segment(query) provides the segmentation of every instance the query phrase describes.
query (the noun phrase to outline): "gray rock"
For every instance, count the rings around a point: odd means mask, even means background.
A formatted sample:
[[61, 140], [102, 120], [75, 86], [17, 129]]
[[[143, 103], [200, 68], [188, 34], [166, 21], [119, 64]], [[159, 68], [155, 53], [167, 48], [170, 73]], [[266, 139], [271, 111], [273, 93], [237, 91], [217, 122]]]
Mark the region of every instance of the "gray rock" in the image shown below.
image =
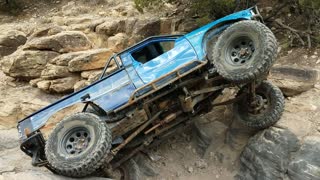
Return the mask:
[[293, 96], [309, 90], [315, 86], [315, 85], [318, 81], [318, 73], [316, 70], [297, 67], [285, 66], [276, 66], [271, 69], [269, 78], [268, 79], [282, 90], [283, 93], [287, 96]]
[[285, 177], [289, 163], [290, 153], [296, 151], [299, 147], [298, 140], [296, 136], [288, 130], [272, 127], [261, 132], [252, 137], [245, 148], [240, 157], [240, 171], [236, 178], [242, 180], [252, 180], [256, 179], [263, 180], [278, 179], [282, 179]]
[[304, 142], [300, 148], [297, 153], [296, 153], [292, 156], [292, 160], [289, 165], [288, 174], [291, 180], [302, 180], [300, 179], [309, 180], [319, 180], [320, 178], [320, 137], [318, 136], [305, 137]]

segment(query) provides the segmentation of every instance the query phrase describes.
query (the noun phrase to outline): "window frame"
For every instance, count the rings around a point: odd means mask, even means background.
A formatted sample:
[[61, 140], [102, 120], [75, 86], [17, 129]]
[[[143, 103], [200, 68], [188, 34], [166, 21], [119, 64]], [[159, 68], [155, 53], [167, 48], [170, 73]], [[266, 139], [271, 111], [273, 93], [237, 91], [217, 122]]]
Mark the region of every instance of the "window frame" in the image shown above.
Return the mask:
[[[135, 58], [131, 55], [135, 52], [153, 43], [160, 42], [174, 42], [179, 38], [182, 36], [176, 36], [172, 37], [165, 37], [167, 38], [161, 37], [149, 40], [144, 43], [137, 45], [138, 46], [133, 48], [127, 53], [129, 53], [133, 61], [135, 61], [135, 62], [140, 64], [144, 64], [151, 61], [156, 58], [160, 56], [160, 55], [144, 63], [141, 62], [135, 59]], [[164, 52], [163, 54], [167, 52], [169, 51]]]

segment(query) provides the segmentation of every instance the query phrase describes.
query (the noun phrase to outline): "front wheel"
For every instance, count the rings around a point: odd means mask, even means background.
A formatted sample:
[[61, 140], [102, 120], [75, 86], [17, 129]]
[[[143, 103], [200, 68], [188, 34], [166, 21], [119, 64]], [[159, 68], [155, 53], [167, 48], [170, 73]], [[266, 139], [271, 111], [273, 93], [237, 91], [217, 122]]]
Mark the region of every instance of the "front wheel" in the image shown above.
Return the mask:
[[212, 62], [221, 76], [230, 81], [236, 83], [244, 83], [251, 82], [257, 79], [260, 79], [267, 74], [273, 63], [276, 58], [278, 45], [275, 36], [268, 27], [258, 21], [248, 20], [244, 20], [233, 24], [224, 31], [219, 37], [212, 51]]
[[263, 129], [273, 125], [280, 119], [282, 114], [284, 110], [284, 97], [280, 89], [269, 82], [264, 81], [255, 89], [256, 93], [255, 97], [251, 98], [249, 94], [245, 94], [240, 100], [235, 103], [233, 108], [236, 118], [241, 122], [247, 126], [256, 129]]
[[71, 177], [83, 177], [91, 174], [101, 167], [104, 162], [105, 157], [111, 148], [111, 131], [107, 124], [96, 115], [89, 113], [77, 113], [63, 119], [55, 128], [49, 137], [45, 147], [45, 153], [50, 166], [58, 174]]

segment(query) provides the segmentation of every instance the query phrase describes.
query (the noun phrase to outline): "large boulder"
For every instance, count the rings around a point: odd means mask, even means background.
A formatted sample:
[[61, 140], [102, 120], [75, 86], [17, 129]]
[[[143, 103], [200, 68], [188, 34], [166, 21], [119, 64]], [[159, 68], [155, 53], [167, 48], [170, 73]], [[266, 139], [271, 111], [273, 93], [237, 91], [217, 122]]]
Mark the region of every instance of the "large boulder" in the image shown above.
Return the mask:
[[0, 58], [7, 55], [11, 54], [15, 51], [16, 51], [18, 47], [24, 44], [27, 40], [26, 36], [23, 32], [14, 30], [11, 31], [3, 33], [5, 34], [0, 34]]
[[93, 45], [84, 33], [77, 31], [64, 31], [50, 36], [49, 36], [38, 38], [36, 38], [30, 41], [25, 45], [24, 49], [48, 50], [57, 52], [62, 53], [81, 51], [91, 49]]
[[51, 51], [34, 51], [26, 50], [28, 51], [19, 50], [14, 53], [4, 58], [1, 63], [1, 66], [4, 73], [12, 77], [23, 78], [30, 79], [40, 77], [42, 69], [43, 71], [48, 61], [59, 55], [58, 53]]
[[318, 136], [305, 137], [304, 142], [298, 151], [298, 152], [293, 155], [292, 160], [289, 165], [288, 174], [289, 178], [292, 180], [302, 180], [300, 179], [309, 180], [313, 180], [320, 179], [320, 137]]
[[305, 68], [288, 66], [278, 66], [280, 65], [276, 66], [271, 69], [269, 77], [268, 77], [270, 81], [279, 87], [286, 96], [293, 96], [309, 90], [315, 86], [315, 85], [318, 81], [318, 72], [315, 70], [309, 68]]
[[236, 179], [247, 180], [252, 180], [257, 179], [261, 180], [278, 179], [283, 179], [285, 178], [290, 160], [290, 153], [298, 150], [299, 146], [298, 140], [296, 136], [291, 132], [289, 130], [272, 127], [257, 134], [250, 139], [247, 145], [243, 151], [240, 157], [240, 171], [236, 178]]

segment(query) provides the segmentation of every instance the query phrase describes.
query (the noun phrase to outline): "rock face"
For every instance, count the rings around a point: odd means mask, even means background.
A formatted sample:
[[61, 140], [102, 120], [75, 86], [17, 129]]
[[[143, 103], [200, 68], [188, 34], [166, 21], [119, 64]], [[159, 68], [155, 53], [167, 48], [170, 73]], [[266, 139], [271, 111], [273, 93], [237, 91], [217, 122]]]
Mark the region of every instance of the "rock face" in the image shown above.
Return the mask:
[[10, 55], [5, 57], [2, 61], [1, 64], [3, 72], [12, 77], [31, 79], [32, 78], [36, 78], [40, 77], [42, 69], [43, 71], [48, 61], [59, 55], [58, 53], [51, 51], [34, 51], [26, 50], [28, 51], [19, 50], [14, 53]]
[[318, 72], [315, 70], [297, 67], [285, 66], [276, 66], [271, 69], [269, 79], [273, 83], [281, 89], [286, 96], [293, 96], [301, 93], [311, 89], [312, 88], [313, 88], [318, 81]]
[[312, 136], [310, 137], [306, 137], [304, 142], [298, 151], [298, 152], [293, 155], [292, 160], [289, 165], [288, 174], [289, 178], [292, 180], [300, 180], [302, 179], [307, 180], [311, 180], [320, 179], [320, 158], [319, 154], [320, 150], [320, 137], [318, 136]]
[[18, 47], [24, 44], [27, 40], [26, 35], [22, 32], [14, 30], [13, 30], [0, 35], [0, 60], [1, 58], [2, 57], [11, 54], [15, 51], [16, 51]]
[[34, 39], [28, 42], [24, 48], [25, 49], [26, 49], [49, 50], [61, 53], [73, 52], [78, 51], [87, 50], [92, 48], [92, 44], [84, 33], [77, 31], [64, 31], [57, 34], [49, 36]]
[[260, 180], [279, 179], [284, 179], [290, 160], [290, 153], [298, 150], [299, 146], [297, 137], [292, 133], [288, 130], [272, 127], [256, 135], [250, 139], [240, 158], [241, 167], [240, 172], [236, 177], [236, 179], [247, 180], [262, 179]]

